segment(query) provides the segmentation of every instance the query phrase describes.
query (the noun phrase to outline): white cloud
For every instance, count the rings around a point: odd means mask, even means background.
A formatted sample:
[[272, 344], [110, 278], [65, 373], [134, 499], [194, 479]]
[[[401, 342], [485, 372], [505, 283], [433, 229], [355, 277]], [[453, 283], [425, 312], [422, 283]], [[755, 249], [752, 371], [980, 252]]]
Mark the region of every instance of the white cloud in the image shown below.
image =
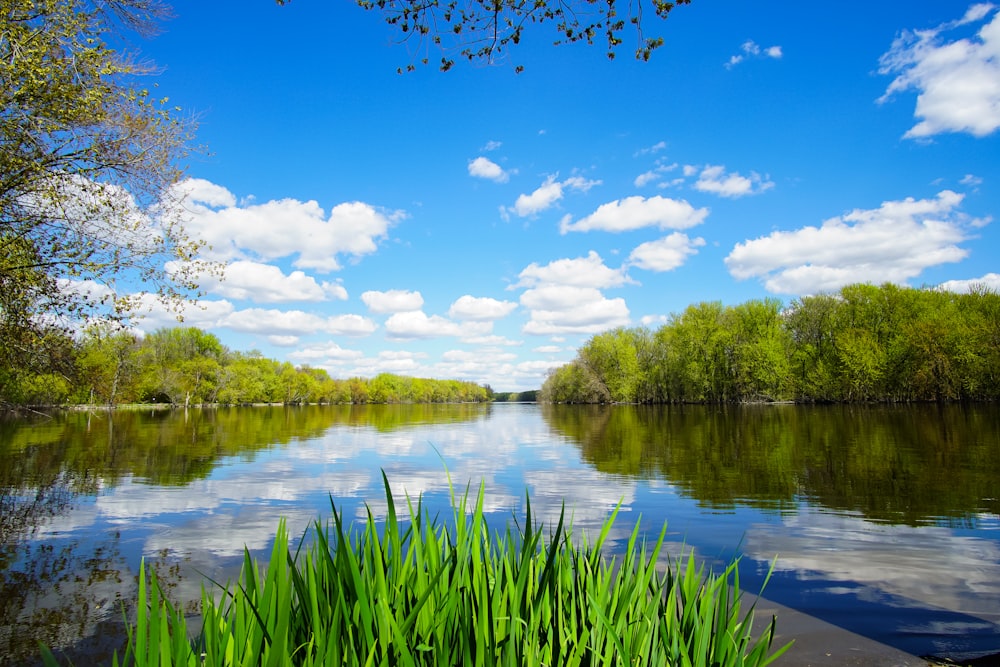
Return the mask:
[[482, 150], [485, 152], [490, 152], [498, 149], [502, 146], [502, 142], [498, 141], [490, 140], [483, 146]]
[[280, 310], [251, 308], [234, 312], [218, 322], [218, 326], [224, 326], [237, 331], [274, 336], [279, 335], [291, 335], [300, 336], [318, 333], [326, 333], [336, 335], [361, 336], [372, 333], [377, 327], [370, 319], [355, 315], [341, 315], [326, 317], [298, 310], [284, 311]]
[[594, 251], [590, 251], [586, 258], [560, 259], [543, 266], [533, 263], [520, 272], [518, 282], [510, 288], [531, 287], [550, 284], [600, 288], [618, 287], [631, 281], [622, 269], [612, 269], [606, 266], [600, 256]]
[[635, 187], [642, 187], [659, 179], [660, 175], [654, 170], [650, 170], [641, 174], [634, 179], [634, 183]]
[[502, 301], [491, 298], [477, 298], [470, 295], [463, 295], [452, 304], [448, 312], [449, 316], [461, 320], [484, 321], [492, 321], [508, 316], [517, 306], [516, 302]]
[[563, 197], [562, 183], [555, 181], [555, 177], [550, 176], [540, 187], [528, 195], [522, 194], [518, 196], [513, 208], [517, 215], [524, 217], [538, 213], [550, 207]]
[[647, 327], [651, 327], [663, 325], [668, 323], [670, 319], [667, 315], [644, 315], [640, 320], [641, 325]]
[[665, 141], [660, 141], [655, 144], [651, 146], [644, 148], [640, 149], [636, 152], [635, 156], [640, 156], [650, 154], [655, 154], [666, 149], [667, 145]]
[[485, 157], [481, 156], [469, 161], [468, 168], [469, 174], [474, 177], [487, 179], [499, 183], [506, 183], [509, 179], [509, 174], [505, 171], [497, 164]]
[[668, 236], [654, 241], [644, 243], [634, 249], [629, 257], [629, 264], [642, 269], [659, 272], [670, 271], [683, 265], [688, 256], [697, 254], [696, 248], [705, 245], [705, 240], [699, 237], [692, 239], [680, 232], [674, 232]]
[[194, 302], [183, 302], [176, 313], [154, 294], [144, 293], [136, 296], [137, 303], [135, 325], [144, 331], [150, 331], [160, 327], [179, 327], [178, 316], [182, 317], [184, 325], [207, 329], [218, 327], [236, 310], [233, 304], [225, 300], [198, 300]]
[[521, 305], [530, 311], [530, 321], [521, 329], [525, 334], [548, 335], [579, 333], [584, 334], [595, 333], [619, 326], [627, 326], [629, 322], [629, 311], [623, 298], [608, 299], [601, 293], [600, 288], [616, 287], [633, 282], [626, 274], [624, 268], [610, 269], [596, 252], [592, 251], [584, 258], [556, 260], [544, 266], [533, 263], [520, 272], [519, 281], [510, 288], [529, 287], [520, 297]]
[[727, 173], [723, 165], [707, 165], [701, 172], [698, 179], [694, 184], [694, 188], [700, 191], [716, 194], [723, 197], [734, 198], [754, 194], [759, 194], [772, 188], [774, 183], [752, 171], [749, 177], [745, 177], [736, 172]]
[[288, 354], [289, 359], [309, 364], [350, 361], [364, 357], [361, 351], [344, 349], [332, 341], [318, 345], [306, 346]]
[[278, 347], [292, 347], [298, 344], [300, 339], [298, 336], [290, 335], [275, 335], [266, 337], [269, 343]]
[[[663, 160], [658, 160], [655, 167], [641, 174], [634, 179], [633, 184], [637, 187], [643, 187], [660, 179], [665, 174], [674, 171], [680, 166], [676, 163], [670, 163]], [[662, 183], [659, 187], [665, 187]]]
[[503, 352], [497, 351], [489, 355], [489, 360], [485, 359], [481, 351], [475, 350], [450, 350], [441, 355], [442, 360], [449, 362], [477, 363], [484, 364], [492, 363], [496, 361], [511, 361], [517, 358], [516, 354], [508, 352]]
[[382, 314], [421, 310], [424, 301], [420, 291], [413, 292], [405, 290], [390, 290], [385, 292], [379, 291], [366, 291], [360, 297], [372, 313]]
[[380, 373], [393, 373], [407, 375], [428, 375], [432, 374], [422, 365], [422, 360], [426, 358], [426, 354], [417, 352], [393, 350], [384, 350], [373, 358], [363, 358], [356, 361], [347, 374], [355, 376], [371, 377]]
[[599, 230], [617, 232], [632, 230], [653, 226], [663, 229], [684, 229], [698, 225], [707, 217], [709, 210], [705, 208], [696, 209], [686, 201], [667, 198], [658, 195], [648, 198], [634, 196], [600, 205], [594, 213], [576, 222], [566, 219], [561, 222], [560, 231], [564, 234], [571, 231], [584, 231]]
[[831, 290], [856, 282], [903, 282], [918, 275], [926, 268], [963, 259], [969, 252], [956, 245], [967, 238], [965, 227], [976, 223], [956, 211], [964, 196], [945, 189], [933, 199], [890, 201], [873, 210], [858, 210], [826, 221], [819, 227], [809, 226], [793, 231], [776, 231], [769, 235], [737, 244], [725, 260], [730, 273], [738, 279], [760, 278], [771, 293], [805, 294]]
[[437, 315], [428, 316], [423, 311], [397, 312], [386, 320], [385, 325], [387, 333], [391, 338], [400, 339], [422, 339], [442, 337], [458, 337], [488, 333], [492, 326], [492, 322], [467, 322], [462, 325]]
[[966, 174], [960, 181], [961, 184], [976, 189], [983, 183], [983, 179], [979, 177], [972, 174]]
[[[1000, 14], [992, 3], [972, 5], [963, 18], [928, 30], [906, 31], [895, 39], [890, 49], [880, 59], [880, 74], [896, 76], [878, 102], [883, 103], [897, 93], [912, 90], [918, 91], [914, 117], [920, 120], [903, 135], [907, 138], [924, 138], [945, 132], [967, 132], [979, 138], [988, 135], [1000, 128]], [[982, 26], [976, 35], [947, 41], [942, 38], [945, 33], [965, 25], [982, 22], [992, 12], [993, 19]]]
[[775, 59], [780, 59], [783, 55], [781, 46], [773, 46], [762, 49], [754, 40], [747, 40], [739, 47], [742, 53], [731, 56], [724, 66], [729, 69], [749, 58], [765, 57]]
[[293, 267], [329, 271], [341, 269], [338, 255], [358, 257], [375, 252], [379, 241], [386, 238], [390, 226], [403, 216], [398, 212], [388, 213], [362, 202], [339, 203], [327, 214], [316, 201], [301, 202], [292, 198], [244, 206], [237, 205], [233, 195], [221, 187], [200, 179], [188, 179], [175, 186], [175, 194], [184, 197], [184, 220], [187, 231], [208, 244], [207, 257], [217, 260], [269, 260], [293, 256]]
[[612, 328], [630, 325], [629, 311], [623, 298], [608, 299], [596, 288], [551, 285], [527, 290], [522, 294], [521, 303], [530, 310], [530, 320], [522, 329], [524, 334], [545, 335], [575, 333], [584, 334], [593, 334]]
[[[286, 276], [278, 266], [245, 260], [238, 260], [229, 263], [224, 267], [222, 275], [205, 275], [199, 278], [199, 283], [202, 289], [209, 293], [236, 300], [248, 300], [258, 303], [275, 303], [299, 301], [319, 302], [331, 299], [346, 300], [348, 295], [343, 286], [334, 282], [320, 282], [301, 271], [294, 271]], [[170, 271], [172, 263], [168, 263], [166, 270]]]
[[588, 180], [576, 175], [560, 182], [554, 175], [548, 177], [543, 184], [530, 194], [522, 194], [518, 196], [513, 207], [506, 211], [515, 213], [520, 217], [527, 217], [541, 212], [551, 207], [563, 198], [565, 189], [572, 189], [585, 192], [602, 182], [598, 180]]
[[523, 341], [519, 340], [513, 340], [503, 336], [492, 334], [484, 335], [467, 335], [463, 338], [463, 342], [473, 345], [477, 345], [498, 347], [518, 347], [523, 345]]
[[969, 293], [974, 289], [983, 288], [1000, 293], [1000, 273], [989, 273], [979, 278], [966, 280], [953, 280], [947, 281], [939, 285], [939, 289], [959, 293]]

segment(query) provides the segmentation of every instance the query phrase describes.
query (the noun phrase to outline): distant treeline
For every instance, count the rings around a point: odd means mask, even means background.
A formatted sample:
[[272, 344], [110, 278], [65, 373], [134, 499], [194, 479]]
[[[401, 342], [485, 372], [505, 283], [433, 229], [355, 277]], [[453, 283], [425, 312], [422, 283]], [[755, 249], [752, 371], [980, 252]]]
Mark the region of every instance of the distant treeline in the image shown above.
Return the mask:
[[244, 353], [228, 350], [214, 335], [192, 327], [162, 328], [140, 339], [127, 332], [92, 327], [80, 337], [44, 347], [45, 355], [38, 355], [35, 368], [0, 368], [0, 404], [29, 405], [156, 403], [174, 405], [214, 404], [235, 405], [265, 403], [297, 404], [312, 403], [430, 403], [484, 401], [493, 399], [490, 387], [462, 381], [413, 378], [384, 373], [371, 378], [332, 379], [325, 370], [267, 359], [257, 352]]
[[499, 393], [494, 393], [493, 400], [496, 402], [537, 402], [539, 390], [530, 390], [530, 391]]
[[637, 403], [720, 403], [758, 401], [789, 401], [816, 402], [997, 400], [1000, 396], [1000, 294], [982, 288], [966, 294], [891, 285], [856, 284], [842, 288], [839, 293], [797, 298], [787, 308], [776, 299], [754, 300], [733, 307], [714, 302], [692, 305], [658, 329], [622, 328], [595, 335], [578, 352], [575, 360], [551, 372], [539, 394], [540, 401], [570, 403], [632, 402]]

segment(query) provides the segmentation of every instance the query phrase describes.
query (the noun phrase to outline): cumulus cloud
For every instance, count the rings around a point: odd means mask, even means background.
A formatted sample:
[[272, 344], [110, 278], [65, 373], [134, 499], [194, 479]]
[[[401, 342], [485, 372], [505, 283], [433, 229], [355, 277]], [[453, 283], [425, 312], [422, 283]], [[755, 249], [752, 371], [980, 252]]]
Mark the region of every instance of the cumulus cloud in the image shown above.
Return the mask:
[[651, 154], [655, 154], [666, 149], [667, 145], [665, 141], [660, 141], [655, 144], [651, 146], [640, 149], [635, 153], [635, 156], [639, 156]]
[[590, 251], [587, 257], [568, 259], [559, 259], [542, 266], [534, 262], [519, 273], [519, 281], [510, 288], [539, 286], [549, 284], [601, 288], [617, 287], [631, 282], [623, 269], [613, 269], [605, 265], [601, 257], [594, 251]]
[[959, 293], [969, 293], [976, 290], [984, 289], [1000, 293], [1000, 273], [989, 273], [979, 278], [966, 280], [953, 280], [947, 281], [939, 285], [939, 289]]
[[979, 177], [972, 174], [966, 174], [960, 181], [961, 184], [972, 188], [975, 190], [983, 183], [983, 179]]
[[494, 334], [486, 334], [482, 335], [467, 335], [463, 338], [463, 342], [474, 345], [488, 346], [493, 347], [518, 347], [523, 345], [523, 341], [519, 340], [515, 340], [502, 336]]
[[557, 181], [555, 175], [548, 177], [545, 182], [530, 194], [522, 194], [518, 196], [513, 207], [506, 209], [506, 213], [514, 213], [520, 217], [527, 217], [541, 212], [551, 207], [563, 198], [565, 191], [569, 189], [585, 192], [602, 182], [598, 180], [589, 180], [579, 176], [571, 177], [562, 181]]
[[288, 357], [292, 360], [315, 365], [319, 362], [343, 361], [351, 361], [364, 357], [363, 353], [357, 350], [345, 349], [333, 342], [327, 342], [322, 344], [306, 346], [289, 353]]
[[530, 310], [530, 321], [521, 329], [525, 334], [544, 335], [576, 333], [581, 334], [593, 334], [612, 328], [630, 325], [629, 311], [623, 298], [606, 298], [597, 288], [576, 287], [561, 285], [553, 285], [526, 290], [522, 295], [520, 303]]
[[670, 271], [683, 265], [688, 256], [697, 254], [697, 247], [704, 246], [706, 242], [700, 237], [692, 239], [680, 232], [676, 232], [666, 237], [653, 241], [644, 243], [634, 249], [629, 257], [629, 264], [642, 269], [659, 272]]
[[487, 364], [496, 361], [511, 361], [517, 358], [516, 354], [509, 352], [503, 352], [497, 351], [489, 361], [485, 361], [481, 352], [476, 350], [450, 350], [441, 355], [442, 360], [449, 362], [460, 362], [468, 364]]
[[426, 372], [421, 361], [427, 357], [425, 353], [394, 350], [384, 350], [375, 357], [365, 357], [358, 360], [354, 363], [348, 374], [354, 376], [372, 377], [380, 373], [390, 373], [406, 375], [413, 375], [417, 374], [431, 376], [431, 372]]
[[[333, 282], [319, 282], [314, 278], [297, 269], [286, 276], [278, 266], [245, 260], [238, 260], [226, 264], [221, 274], [208, 274], [201, 276], [198, 281], [202, 289], [209, 293], [236, 300], [247, 300], [259, 303], [276, 303], [300, 301], [319, 302], [331, 299], [344, 300], [348, 298], [347, 291], [341, 284]], [[170, 262], [166, 267], [169, 272], [176, 263]]]
[[389, 337], [396, 339], [423, 339], [443, 337], [458, 337], [477, 334], [488, 333], [492, 325], [491, 322], [469, 322], [461, 324], [437, 315], [428, 316], [424, 312], [417, 310], [396, 313], [386, 320], [385, 328]]
[[641, 174], [634, 179], [634, 185], [637, 187], [642, 187], [659, 179], [659, 175], [656, 171], [650, 170]]
[[628, 231], [653, 226], [663, 229], [686, 229], [697, 225], [704, 221], [710, 211], [706, 208], [695, 208], [685, 200], [677, 200], [657, 195], [649, 198], [634, 196], [600, 205], [594, 213], [575, 222], [566, 217], [561, 223], [560, 230], [563, 234], [572, 231], [583, 231], [600, 230], [614, 232]]
[[362, 294], [361, 298], [371, 312], [381, 314], [394, 313], [419, 310], [423, 305], [424, 301], [420, 291], [395, 290], [383, 291], [367, 291]]
[[599, 289], [615, 287], [632, 282], [622, 269], [610, 269], [595, 251], [591, 251], [586, 258], [561, 259], [544, 266], [532, 263], [519, 274], [520, 281], [511, 288], [529, 287], [520, 297], [520, 303], [530, 312], [530, 321], [521, 329], [526, 334], [549, 335], [578, 333], [589, 334], [620, 326], [627, 326], [629, 322], [629, 311], [623, 298], [608, 299]]
[[292, 347], [298, 344], [299, 340], [299, 337], [294, 335], [273, 335], [267, 337], [268, 342], [273, 345], [279, 347]]
[[285, 311], [270, 309], [252, 308], [233, 312], [219, 322], [219, 326], [225, 326], [237, 331], [270, 335], [293, 335], [298, 336], [325, 333], [336, 335], [359, 336], [368, 335], [376, 329], [376, 324], [369, 319], [356, 315], [339, 315], [326, 317], [298, 310]]
[[[889, 51], [880, 57], [880, 74], [896, 76], [878, 102], [883, 103], [896, 94], [910, 90], [918, 92], [914, 117], [920, 120], [905, 133], [903, 137], [920, 139], [946, 132], [967, 132], [979, 138], [988, 135], [1000, 128], [1000, 13], [992, 3], [973, 4], [962, 18], [927, 30], [905, 31], [895, 39]], [[946, 34], [965, 26], [984, 23], [975, 35], [948, 40]]]
[[[657, 181], [666, 173], [676, 170], [680, 166], [676, 163], [666, 163], [665, 161], [657, 163], [656, 167], [639, 175], [634, 179], [633, 184], [637, 187], [643, 187], [649, 184]], [[660, 187], [664, 187], [661, 183]]]
[[506, 183], [509, 179], [509, 174], [497, 164], [485, 157], [481, 156], [469, 161], [468, 168], [469, 174], [474, 177], [487, 179], [499, 183]]
[[207, 242], [206, 256], [215, 260], [269, 260], [290, 257], [295, 268], [331, 271], [342, 268], [338, 257], [344, 255], [358, 257], [375, 252], [379, 241], [387, 237], [389, 227], [403, 216], [401, 212], [386, 212], [362, 202], [347, 202], [336, 205], [328, 214], [316, 201], [301, 202], [290, 198], [257, 204], [239, 205], [232, 193], [222, 187], [201, 179], [188, 179], [176, 185], [174, 194], [184, 199], [184, 222], [188, 233]]
[[726, 172], [725, 167], [721, 165], [708, 165], [700, 172], [698, 180], [694, 184], [695, 189], [729, 198], [735, 198], [765, 192], [774, 186], [773, 182], [752, 171], [749, 177], [745, 177], [736, 172]]
[[967, 228], [980, 223], [957, 212], [964, 195], [945, 190], [932, 199], [888, 201], [876, 209], [858, 210], [827, 220], [820, 227], [808, 226], [792, 231], [776, 231], [767, 236], [738, 243], [724, 261], [729, 271], [737, 279], [759, 278], [770, 292], [788, 294], [802, 294], [833, 290], [854, 282], [903, 282], [918, 275], [928, 267], [962, 260], [969, 252], [957, 245], [968, 238]]
[[508, 316], [517, 306], [516, 302], [502, 301], [487, 297], [479, 298], [468, 295], [463, 295], [452, 304], [447, 315], [455, 319], [477, 321], [493, 321]]
[[773, 46], [762, 49], [754, 40], [746, 40], [740, 47], [741, 53], [731, 56], [724, 66], [731, 68], [749, 58], [763, 57], [775, 59], [780, 59], [783, 54], [781, 46]]
[[234, 305], [226, 300], [198, 300], [193, 302], [187, 301], [180, 304], [177, 310], [165, 303], [154, 294], [143, 293], [134, 296], [136, 303], [134, 323], [142, 331], [151, 331], [157, 328], [179, 326], [178, 317], [182, 318], [185, 326], [190, 326], [206, 329], [218, 327], [235, 311]]

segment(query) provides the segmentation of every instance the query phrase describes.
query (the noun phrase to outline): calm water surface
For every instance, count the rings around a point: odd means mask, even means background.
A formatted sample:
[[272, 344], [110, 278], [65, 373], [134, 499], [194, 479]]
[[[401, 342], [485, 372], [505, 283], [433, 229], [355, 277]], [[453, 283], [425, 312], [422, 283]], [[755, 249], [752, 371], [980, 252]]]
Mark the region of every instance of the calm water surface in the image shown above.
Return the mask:
[[768, 598], [916, 654], [963, 656], [1000, 652], [1000, 410], [997, 406], [851, 407], [593, 407], [492, 405], [252, 408], [163, 412], [76, 413], [0, 422], [0, 664], [37, 664], [36, 643], [43, 640], [81, 665], [104, 659], [122, 641], [122, 608], [135, 598], [137, 570], [143, 557], [168, 583], [171, 596], [194, 615], [205, 575], [222, 582], [237, 576], [245, 545], [259, 559], [267, 555], [279, 517], [285, 517], [294, 536], [328, 513], [331, 500], [350, 517], [363, 518], [366, 503], [378, 517], [386, 506], [381, 475], [384, 469], [399, 498], [421, 495], [432, 511], [449, 507], [448, 474], [458, 490], [484, 482], [490, 520], [498, 525], [523, 512], [526, 490], [538, 519], [554, 522], [564, 501], [578, 531], [600, 526], [619, 502], [623, 505], [613, 536], [621, 547], [636, 521], [654, 537], [667, 521], [669, 554], [691, 547], [701, 559], [720, 564], [742, 554], [741, 581], [748, 590], [759, 586], [772, 560], [776, 570], [764, 594]]

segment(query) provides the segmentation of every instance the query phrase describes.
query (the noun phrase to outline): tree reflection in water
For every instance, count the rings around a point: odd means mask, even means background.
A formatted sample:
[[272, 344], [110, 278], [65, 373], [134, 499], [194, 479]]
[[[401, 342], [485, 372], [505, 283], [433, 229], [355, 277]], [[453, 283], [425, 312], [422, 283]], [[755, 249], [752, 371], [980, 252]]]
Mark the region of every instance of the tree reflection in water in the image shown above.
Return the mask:
[[[995, 406], [494, 406], [490, 405], [322, 406], [73, 413], [0, 422], [0, 664], [33, 664], [40, 639], [81, 665], [106, 661], [123, 636], [123, 607], [134, 600], [139, 559], [144, 556], [181, 604], [197, 598], [203, 573], [225, 581], [246, 543], [256, 550], [272, 536], [279, 514], [302, 528], [328, 507], [331, 492], [343, 509], [382, 495], [380, 468], [411, 493], [426, 492], [432, 504], [447, 489], [442, 461], [459, 487], [485, 479], [492, 516], [506, 522], [530, 487], [533, 510], [542, 518], [572, 504], [577, 527], [599, 524], [618, 500], [646, 522], [667, 519], [677, 540], [705, 539], [690, 546], [716, 555], [722, 548], [739, 548], [766, 563], [781, 550], [773, 591], [786, 584], [790, 602], [821, 580], [828, 587], [894, 595], [893, 602], [922, 599], [910, 582], [933, 585], [934, 597], [958, 612], [993, 618], [980, 610], [1000, 600], [996, 535], [1000, 501], [1000, 413]], [[973, 580], [956, 570], [949, 578], [935, 576], [941, 554], [983, 575]], [[884, 605], [875, 607], [886, 636], [894, 631]], [[985, 639], [1000, 638], [1000, 619], [995, 620]], [[680, 521], [691, 520], [699, 527], [688, 533]], [[928, 611], [927, 623], [946, 618]]]

